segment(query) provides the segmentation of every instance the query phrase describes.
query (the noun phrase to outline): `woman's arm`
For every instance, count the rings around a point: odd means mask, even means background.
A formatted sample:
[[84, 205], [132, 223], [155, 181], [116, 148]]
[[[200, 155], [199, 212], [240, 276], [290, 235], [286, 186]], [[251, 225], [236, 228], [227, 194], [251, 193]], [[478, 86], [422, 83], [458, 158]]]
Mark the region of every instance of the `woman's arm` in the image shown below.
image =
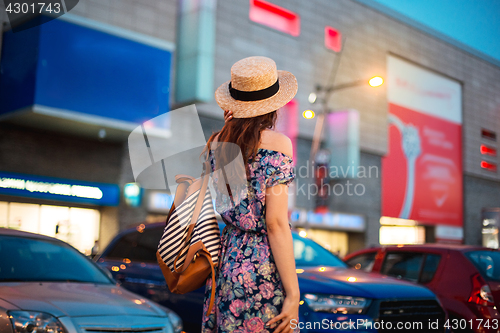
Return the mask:
[[[266, 221], [268, 237], [271, 249], [286, 295], [281, 313], [266, 324], [270, 326], [281, 320], [281, 323], [274, 332], [292, 332], [290, 325], [290, 321], [294, 319], [298, 321], [298, 311], [300, 296], [298, 281], [295, 264], [292, 235], [288, 221], [288, 185], [279, 184], [266, 189]], [[274, 147], [286, 154], [291, 156], [293, 152], [291, 143], [289, 139], [285, 138], [279, 138], [276, 142], [282, 141], [281, 147]]]
[[293, 249], [293, 241], [291, 231], [288, 222], [287, 212], [288, 208], [288, 187], [285, 185], [277, 185], [266, 189], [266, 221], [268, 236], [272, 252], [286, 295], [281, 314], [274, 318], [268, 322], [269, 326], [282, 319], [282, 322], [274, 332], [291, 332], [290, 321], [295, 319], [298, 324], [298, 311], [300, 296]]

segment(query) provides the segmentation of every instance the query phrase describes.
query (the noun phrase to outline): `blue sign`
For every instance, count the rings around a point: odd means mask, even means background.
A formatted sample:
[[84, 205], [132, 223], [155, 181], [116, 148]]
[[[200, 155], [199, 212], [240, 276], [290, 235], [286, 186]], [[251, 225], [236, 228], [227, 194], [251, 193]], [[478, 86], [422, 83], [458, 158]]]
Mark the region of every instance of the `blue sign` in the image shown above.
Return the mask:
[[151, 191], [149, 195], [149, 199], [148, 208], [151, 211], [156, 211], [166, 213], [168, 213], [173, 203], [174, 197], [173, 195], [163, 192], [155, 191]]
[[365, 218], [361, 215], [341, 213], [335, 212], [317, 213], [313, 211], [308, 211], [298, 209], [300, 210], [292, 210], [290, 217], [291, 221], [297, 224], [306, 224], [311, 227], [324, 227], [341, 230], [352, 231], [365, 231]]
[[141, 187], [136, 183], [128, 183], [124, 185], [124, 192], [123, 190], [125, 202], [130, 206], [135, 207], [139, 207], [141, 203], [142, 191]]
[[[0, 114], [23, 109], [35, 105], [55, 110], [67, 110], [84, 114], [138, 123], [144, 122], [169, 110], [170, 69], [172, 55], [171, 51], [64, 20], [59, 18], [33, 28], [15, 33], [7, 30], [3, 36], [0, 83]], [[50, 20], [44, 16], [39, 16], [34, 20]]]
[[117, 184], [98, 183], [41, 176], [27, 175], [14, 173], [0, 172], [0, 194], [59, 201], [106, 206], [118, 206], [120, 190]]

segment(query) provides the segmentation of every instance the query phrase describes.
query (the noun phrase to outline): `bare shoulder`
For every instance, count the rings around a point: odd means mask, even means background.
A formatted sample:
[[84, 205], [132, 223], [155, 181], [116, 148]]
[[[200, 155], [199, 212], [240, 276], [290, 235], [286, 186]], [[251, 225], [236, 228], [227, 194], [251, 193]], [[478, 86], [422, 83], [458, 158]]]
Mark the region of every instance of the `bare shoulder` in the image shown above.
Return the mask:
[[259, 147], [260, 148], [278, 151], [293, 158], [293, 147], [290, 138], [283, 134], [272, 130], [263, 130], [261, 137], [261, 141]]
[[220, 132], [214, 137], [212, 142], [215, 143], [217, 143], [219, 138]]

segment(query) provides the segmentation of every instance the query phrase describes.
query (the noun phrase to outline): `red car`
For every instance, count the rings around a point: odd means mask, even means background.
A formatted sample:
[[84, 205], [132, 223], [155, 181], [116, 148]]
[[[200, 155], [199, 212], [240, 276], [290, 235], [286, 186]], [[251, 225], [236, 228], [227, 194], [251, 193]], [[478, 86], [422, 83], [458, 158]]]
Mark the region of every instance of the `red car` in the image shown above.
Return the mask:
[[432, 290], [439, 298], [443, 306], [449, 313], [449, 328], [454, 332], [500, 333], [500, 251], [477, 246], [438, 244], [426, 244], [424, 245], [400, 245], [375, 247], [358, 251], [348, 255], [343, 259], [346, 263], [354, 268], [370, 272], [376, 272], [421, 284]]

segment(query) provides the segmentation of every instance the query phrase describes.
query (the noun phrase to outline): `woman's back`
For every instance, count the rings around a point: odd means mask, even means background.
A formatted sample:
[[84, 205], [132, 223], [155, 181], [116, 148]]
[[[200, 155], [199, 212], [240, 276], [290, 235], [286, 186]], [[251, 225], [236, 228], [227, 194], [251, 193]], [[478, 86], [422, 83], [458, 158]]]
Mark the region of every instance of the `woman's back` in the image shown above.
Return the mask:
[[[266, 188], [280, 184], [288, 185], [294, 178], [293, 168], [292, 151], [290, 139], [282, 134], [269, 130], [267, 130], [262, 133], [261, 143], [254, 158], [249, 161], [248, 166], [248, 174], [249, 178], [244, 189], [237, 191], [232, 191], [232, 198], [227, 195], [228, 191], [216, 191], [216, 209], [226, 223], [230, 223], [236, 227], [246, 231], [266, 233], [265, 214], [265, 196]], [[227, 178], [221, 177], [222, 173], [218, 171], [213, 178], [215, 188], [222, 188], [218, 182], [226, 182]], [[212, 171], [216, 171], [216, 154], [211, 154], [211, 159]]]

